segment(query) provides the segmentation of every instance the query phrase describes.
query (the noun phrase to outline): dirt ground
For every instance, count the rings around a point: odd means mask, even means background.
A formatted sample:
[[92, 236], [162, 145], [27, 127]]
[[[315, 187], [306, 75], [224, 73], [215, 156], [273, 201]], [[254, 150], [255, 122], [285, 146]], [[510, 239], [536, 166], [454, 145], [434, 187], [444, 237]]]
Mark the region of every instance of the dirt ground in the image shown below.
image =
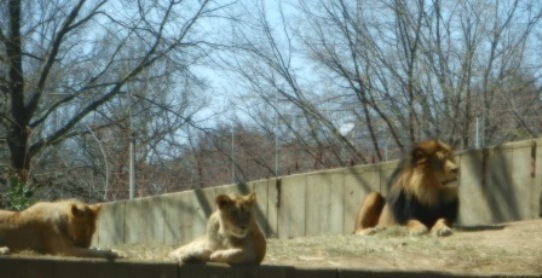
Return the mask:
[[[542, 274], [542, 220], [530, 220], [489, 226], [456, 228], [453, 235], [445, 238], [438, 238], [430, 235], [412, 237], [402, 228], [389, 229], [370, 236], [322, 236], [290, 239], [286, 240], [268, 239], [268, 250], [263, 265], [280, 265], [298, 267], [324, 267], [348, 269], [422, 271], [441, 271], [462, 274], [498, 274], [502, 275], [513, 274]], [[116, 248], [128, 254], [130, 260], [159, 261], [169, 261], [166, 254], [178, 246], [117, 246]]]
[[[439, 238], [429, 235], [415, 237], [411, 236], [402, 228], [392, 228], [370, 236], [341, 235], [298, 238], [285, 240], [269, 239], [266, 257], [263, 264], [268, 265], [316, 268], [355, 269], [379, 271], [436, 271], [460, 274], [499, 275], [542, 275], [542, 220], [531, 220], [479, 227], [455, 228], [451, 237]], [[178, 247], [177, 245], [147, 245], [130, 245], [114, 246], [114, 248], [128, 254], [127, 261], [163, 262], [172, 261], [167, 257], [168, 253]], [[35, 256], [35, 254], [26, 253], [22, 256]]]
[[477, 274], [542, 274], [542, 220], [509, 223], [499, 225], [456, 230], [452, 237], [440, 238], [428, 235], [419, 237], [410, 237], [405, 230], [397, 229], [370, 236], [342, 236], [295, 239], [284, 241], [270, 241], [270, 249], [266, 260], [266, 264], [279, 264], [293, 265], [297, 267], [306, 266], [328, 266], [338, 268], [358, 268], [372, 270], [441, 271], [447, 272]]

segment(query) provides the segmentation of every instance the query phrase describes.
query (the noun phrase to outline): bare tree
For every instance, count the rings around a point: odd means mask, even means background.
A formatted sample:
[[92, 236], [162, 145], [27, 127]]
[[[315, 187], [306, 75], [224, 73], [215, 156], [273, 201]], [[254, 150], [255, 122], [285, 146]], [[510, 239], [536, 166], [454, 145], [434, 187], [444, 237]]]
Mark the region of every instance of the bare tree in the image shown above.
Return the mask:
[[[58, 144], [81, 133], [83, 129], [76, 127], [92, 115], [104, 118], [113, 117], [104, 110], [108, 105], [118, 103], [133, 88], [138, 90], [146, 80], [178, 77], [188, 72], [189, 66], [207, 52], [204, 34], [197, 32], [199, 22], [212, 15], [222, 7], [215, 1], [110, 1], [103, 0], [85, 1], [32, 1], [10, 0], [2, 2], [0, 9], [0, 89], [5, 97], [2, 102], [4, 108], [1, 112], [2, 126], [6, 133], [5, 139], [8, 147], [11, 167], [16, 175], [26, 181], [34, 157], [45, 149]], [[134, 97], [145, 101], [149, 104], [156, 102], [157, 98], [131, 91]], [[158, 66], [166, 61], [170, 66]], [[106, 121], [97, 121], [107, 126]], [[179, 125], [171, 125], [170, 129]], [[158, 96], [161, 90], [156, 90]]]
[[[464, 148], [473, 147], [474, 123], [477, 118], [482, 120], [485, 144], [501, 143], [520, 134], [532, 136], [536, 133], [526, 127], [529, 120], [516, 111], [534, 111], [532, 107], [539, 107], [537, 82], [542, 64], [536, 51], [542, 6], [535, 1], [519, 0], [494, 2], [481, 0], [454, 2], [436, 0], [428, 1], [405, 1], [401, 0], [357, 1], [300, 0], [293, 2], [280, 1], [275, 6], [263, 1], [245, 3], [251, 12], [234, 26], [231, 55], [224, 59], [227, 68], [240, 76], [241, 87], [246, 93], [239, 98], [246, 103], [246, 111], [264, 132], [284, 138], [296, 138], [290, 141], [282, 139], [281, 143], [308, 147], [313, 144], [323, 148], [332, 145], [338, 158], [344, 148], [361, 162], [384, 160], [395, 149], [398, 154], [414, 141], [430, 137], [438, 137]], [[529, 88], [529, 98], [535, 105], [529, 106], [511, 95], [527, 94], [525, 88]], [[354, 124], [353, 132], [347, 136], [340, 132], [345, 123]], [[340, 165], [348, 163], [343, 156]], [[303, 120], [291, 122], [291, 117]]]
[[[309, 146], [326, 145], [334, 144], [340, 146], [335, 153], [338, 160], [343, 160], [338, 149], [343, 147], [349, 150], [358, 161], [368, 162], [367, 157], [354, 146], [351, 141], [339, 131], [339, 122], [332, 120], [334, 112], [340, 110], [340, 104], [335, 101], [336, 96], [317, 89], [318, 85], [304, 87], [304, 72], [297, 70], [296, 65], [302, 57], [296, 50], [295, 33], [288, 28], [286, 20], [288, 16], [279, 5], [278, 10], [278, 18], [270, 19], [265, 1], [257, 4], [249, 3], [252, 12], [251, 17], [237, 25], [233, 26], [232, 55], [224, 59], [227, 68], [240, 76], [251, 94], [256, 94], [259, 98], [239, 97], [247, 101], [246, 106], [255, 108], [245, 111], [255, 119], [259, 121], [259, 125], [271, 135], [275, 134], [283, 144], [297, 144], [307, 147], [309, 151]], [[254, 103], [247, 104], [251, 101], [263, 101], [264, 107]], [[312, 154], [319, 157], [318, 150]], [[291, 122], [292, 117], [297, 121]], [[277, 116], [279, 123], [275, 122]]]

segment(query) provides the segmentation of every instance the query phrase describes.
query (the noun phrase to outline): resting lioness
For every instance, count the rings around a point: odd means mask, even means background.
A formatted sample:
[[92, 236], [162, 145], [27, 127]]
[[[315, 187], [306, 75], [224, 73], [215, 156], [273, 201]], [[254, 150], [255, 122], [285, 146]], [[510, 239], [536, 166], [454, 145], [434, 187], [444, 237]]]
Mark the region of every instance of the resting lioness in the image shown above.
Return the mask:
[[266, 240], [257, 223], [253, 214], [253, 207], [255, 203], [255, 193], [242, 196], [233, 196], [221, 195], [216, 198], [217, 210], [213, 212], [208, 221], [206, 234], [183, 246], [170, 253], [171, 257], [183, 263], [201, 261], [223, 262], [232, 265], [242, 265], [246, 264], [259, 265], [262, 261], [266, 252]]
[[54, 202], [40, 202], [20, 212], [4, 210], [0, 210], [0, 254], [6, 254], [16, 251], [30, 250], [41, 253], [82, 257], [97, 257], [112, 258], [124, 256], [120, 252], [112, 250], [103, 250], [89, 249], [93, 235], [96, 229], [96, 221], [101, 209], [101, 204], [89, 205], [77, 200], [71, 199]]

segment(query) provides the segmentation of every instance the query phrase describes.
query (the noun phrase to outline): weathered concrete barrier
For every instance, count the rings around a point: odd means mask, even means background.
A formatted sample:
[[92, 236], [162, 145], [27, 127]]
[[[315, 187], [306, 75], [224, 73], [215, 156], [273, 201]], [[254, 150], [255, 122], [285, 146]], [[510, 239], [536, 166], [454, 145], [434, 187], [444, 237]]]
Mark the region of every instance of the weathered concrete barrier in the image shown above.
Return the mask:
[[[233, 185], [228, 185], [106, 204], [98, 224], [98, 230], [94, 239], [94, 245], [106, 247], [112, 245], [130, 243], [184, 243], [204, 233], [207, 218], [214, 209], [214, 200], [217, 195], [223, 193], [239, 193], [256, 192], [258, 205], [257, 220], [268, 237], [286, 238], [330, 234], [350, 234], [353, 230], [355, 217], [359, 205], [366, 194], [372, 191], [387, 193], [386, 182], [396, 165], [397, 161], [329, 170], [288, 176]], [[542, 139], [522, 141], [485, 149], [458, 153], [457, 160], [460, 166], [460, 225], [481, 225], [499, 222], [537, 218], [540, 214], [540, 200], [542, 189]]]
[[[412, 277], [501, 277], [494, 274], [483, 275], [479, 274], [453, 273], [426, 271], [414, 271], [410, 272], [398, 271], [373, 271], [354, 269], [316, 268], [297, 268], [286, 266], [273, 266], [267, 265], [248, 267], [230, 267], [223, 265], [198, 265], [180, 266], [174, 263], [167, 263], [124, 261], [110, 261], [68, 258], [48, 257], [6, 257], [0, 257], [0, 276], [8, 278], [38, 278], [93, 278], [97, 277], [104, 278], [145, 278], [149, 277], [164, 278], [181, 278], [190, 277], [213, 278], [237, 278], [241, 277], [280, 278], [306, 277], [315, 278], [342, 278], [365, 277], [375, 278]], [[530, 276], [520, 275], [516, 277], [540, 277], [536, 275]], [[506, 277], [514, 277], [514, 275], [506, 275]]]
[[459, 224], [466, 225], [475, 225], [536, 218], [540, 216], [541, 210], [540, 206], [542, 189], [542, 139], [516, 142], [483, 150], [462, 152], [458, 155], [461, 169], [460, 210]]

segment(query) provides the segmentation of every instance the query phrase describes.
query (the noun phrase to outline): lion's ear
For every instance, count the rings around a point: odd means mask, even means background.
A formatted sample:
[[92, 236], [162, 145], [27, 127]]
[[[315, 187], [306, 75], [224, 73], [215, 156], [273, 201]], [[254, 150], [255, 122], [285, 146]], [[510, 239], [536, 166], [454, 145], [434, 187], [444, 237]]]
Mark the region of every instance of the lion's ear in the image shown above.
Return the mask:
[[219, 209], [222, 209], [228, 206], [233, 203], [233, 200], [228, 196], [224, 194], [222, 194], [218, 196], [215, 201]]
[[417, 147], [415, 148], [414, 148], [411, 154], [412, 158], [415, 162], [417, 162], [425, 158], [426, 158], [427, 154], [425, 150], [423, 148]]
[[84, 213], [84, 211], [80, 210], [77, 206], [76, 204], [71, 204], [71, 210], [70, 208], [71, 214], [75, 217], [81, 217]]
[[245, 196], [245, 200], [247, 201], [249, 205], [253, 205], [255, 203], [256, 199], [256, 194], [253, 192]]
[[94, 204], [89, 206], [92, 211], [97, 215], [101, 212], [102, 208], [102, 204], [100, 203], [96, 203], [98, 204]]

